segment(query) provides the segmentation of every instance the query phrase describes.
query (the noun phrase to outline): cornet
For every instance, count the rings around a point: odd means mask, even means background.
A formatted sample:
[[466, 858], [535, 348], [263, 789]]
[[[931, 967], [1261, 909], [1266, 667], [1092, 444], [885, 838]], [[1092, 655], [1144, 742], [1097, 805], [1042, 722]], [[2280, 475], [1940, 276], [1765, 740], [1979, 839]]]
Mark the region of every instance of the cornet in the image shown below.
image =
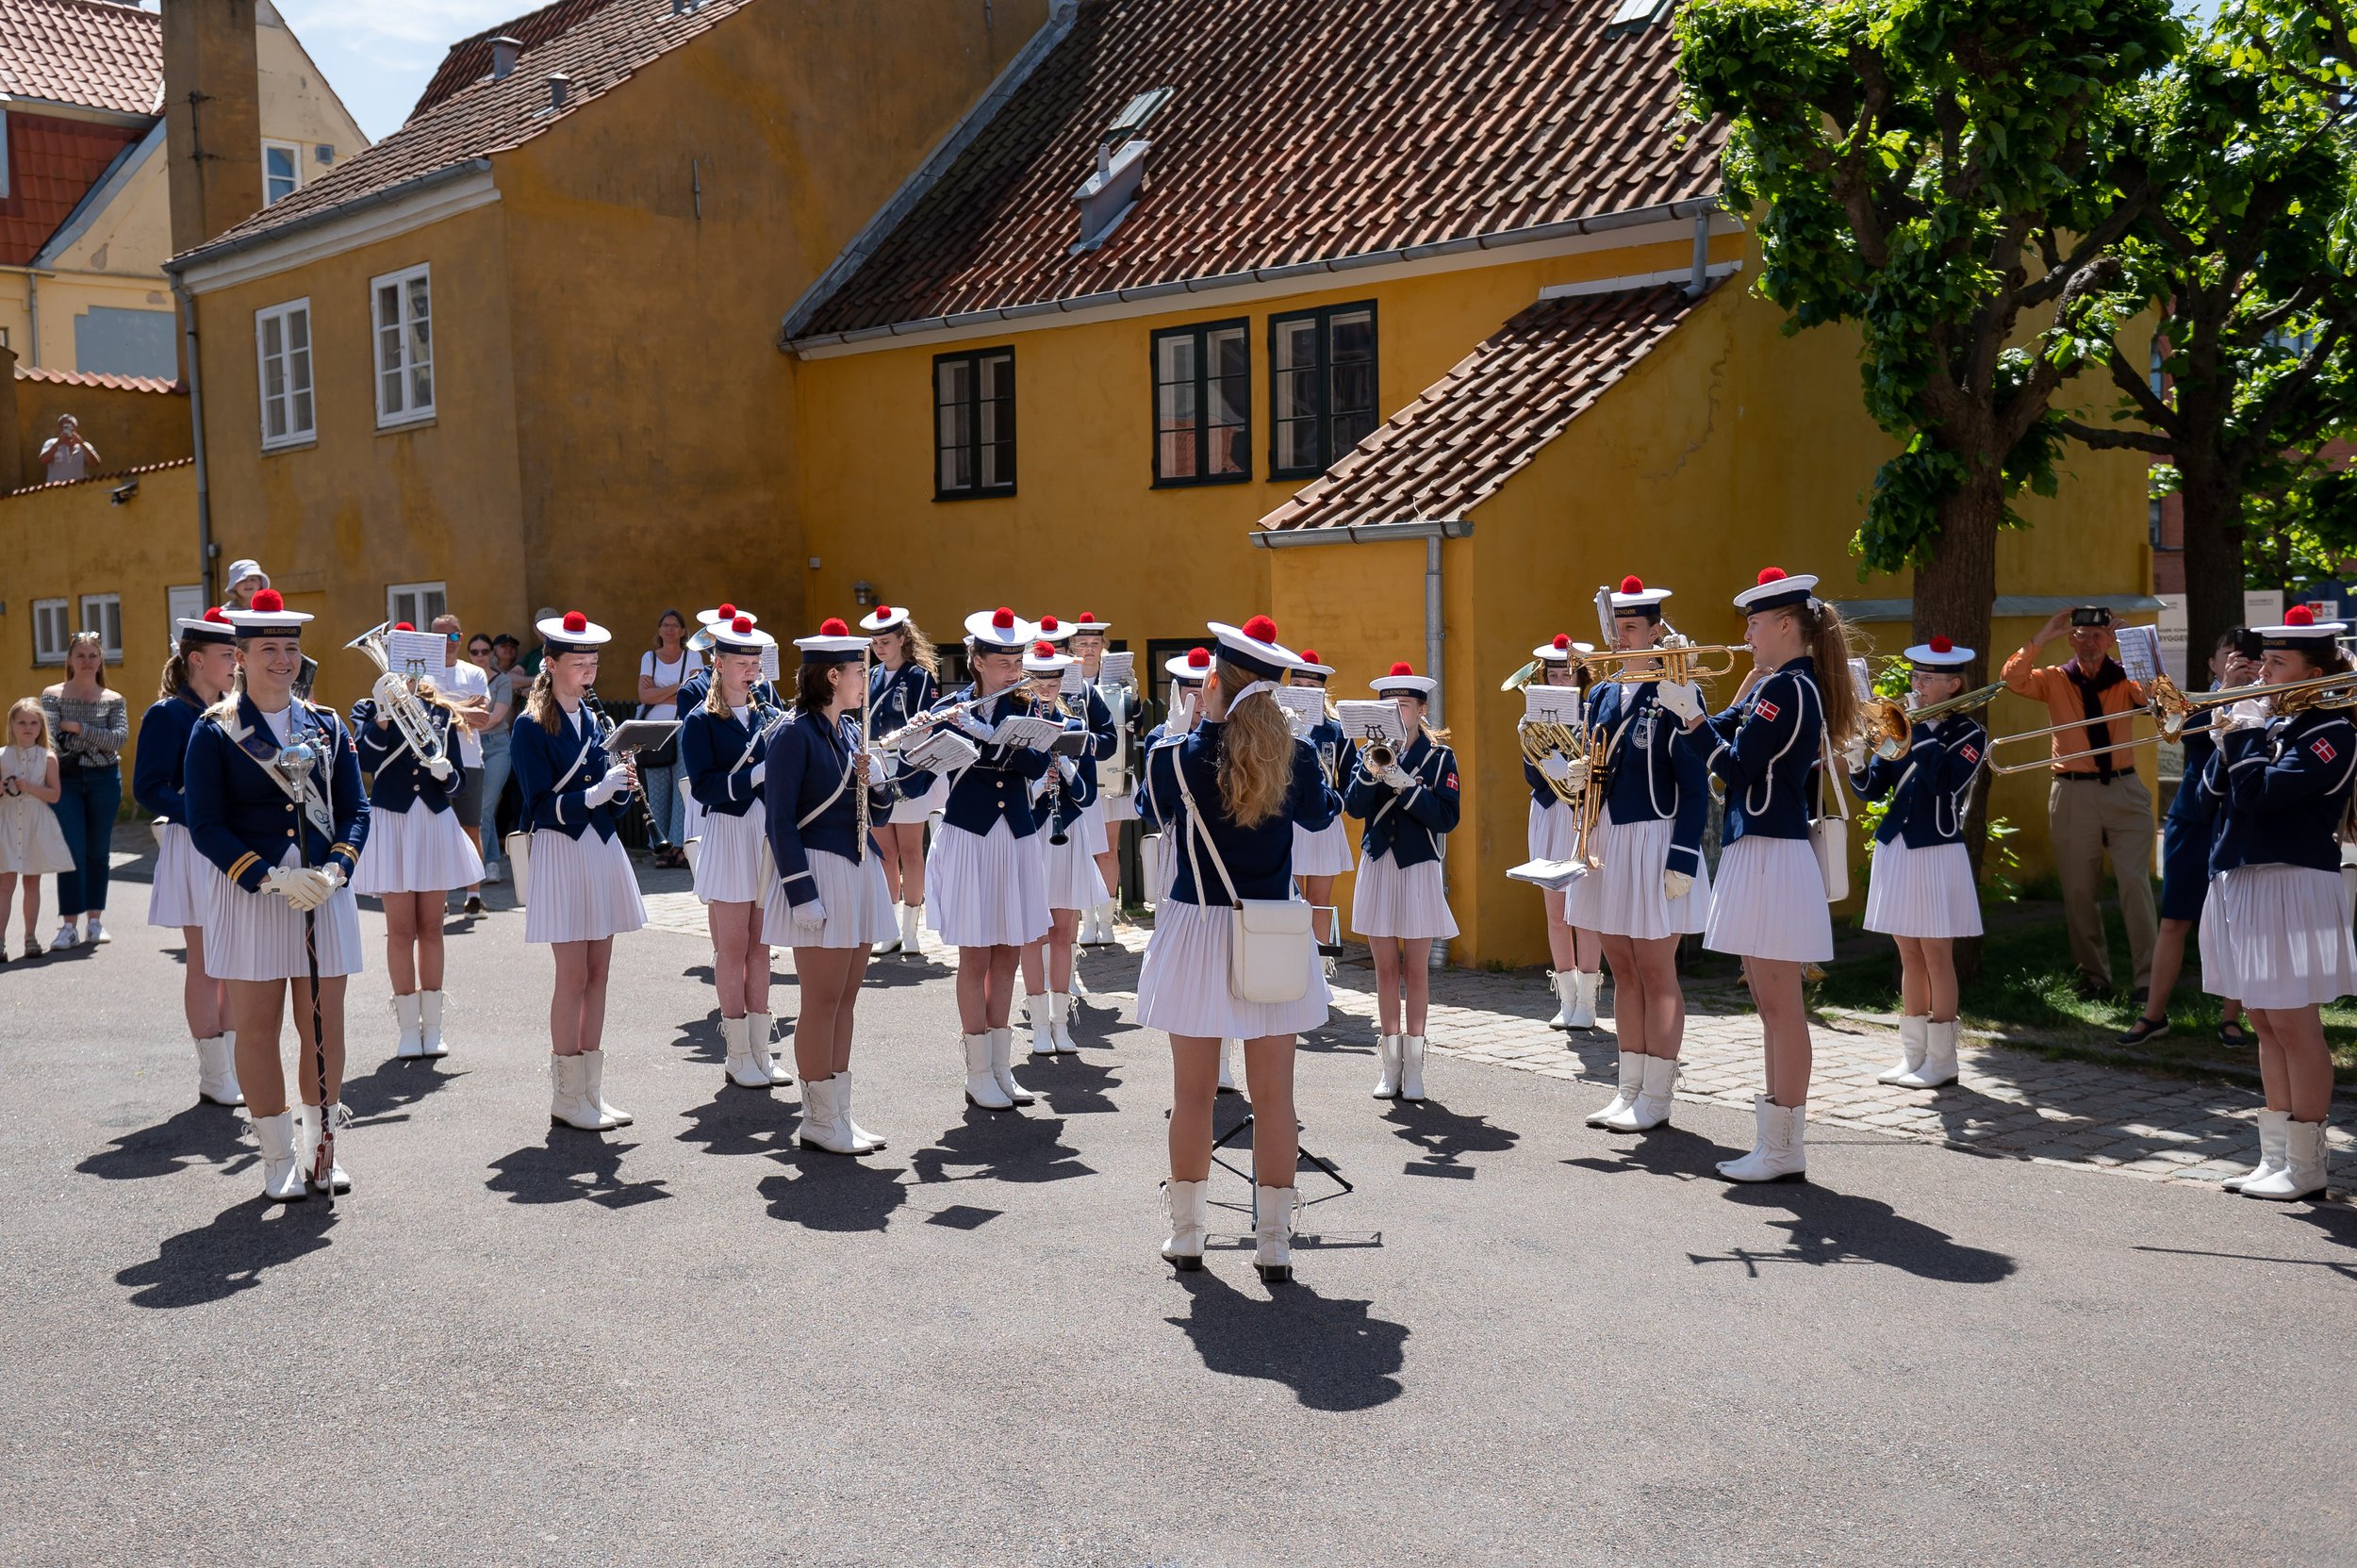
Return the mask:
[[409, 683], [414, 677], [392, 671], [386, 647], [386, 635], [392, 625], [388, 620], [349, 641], [344, 647], [359, 651], [371, 657], [381, 672], [371, 690], [377, 708], [400, 734], [404, 744], [437, 780], [449, 781], [454, 771], [424, 704]]

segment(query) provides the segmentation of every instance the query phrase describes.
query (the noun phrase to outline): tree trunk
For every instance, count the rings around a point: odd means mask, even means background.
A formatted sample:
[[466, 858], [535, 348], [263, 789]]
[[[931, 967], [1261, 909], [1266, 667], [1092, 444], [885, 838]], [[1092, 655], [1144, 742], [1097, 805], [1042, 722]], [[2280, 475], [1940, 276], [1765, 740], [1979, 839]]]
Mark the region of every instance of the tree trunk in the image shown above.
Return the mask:
[[[1967, 674], [1967, 690], [1986, 683], [2009, 651], [1990, 647], [1995, 592], [1995, 544], [2004, 513], [2003, 479], [1992, 464], [1988, 472], [1940, 503], [1940, 532], [1929, 557], [1915, 571], [1911, 640], [1921, 643], [1939, 634], [1976, 652]], [[1989, 777], [1985, 769], [1975, 783], [1965, 828], [1965, 838], [1977, 886], [1986, 844], [1986, 802]], [[1962, 938], [1954, 942], [1953, 954], [1960, 985], [1976, 976], [1982, 958], [1981, 938]]]
[[2219, 635], [2243, 622], [2245, 573], [2239, 489], [2207, 459], [2188, 453], [2191, 461], [2180, 462], [2187, 633], [2187, 689], [2198, 691], [2207, 685], [2208, 659]]

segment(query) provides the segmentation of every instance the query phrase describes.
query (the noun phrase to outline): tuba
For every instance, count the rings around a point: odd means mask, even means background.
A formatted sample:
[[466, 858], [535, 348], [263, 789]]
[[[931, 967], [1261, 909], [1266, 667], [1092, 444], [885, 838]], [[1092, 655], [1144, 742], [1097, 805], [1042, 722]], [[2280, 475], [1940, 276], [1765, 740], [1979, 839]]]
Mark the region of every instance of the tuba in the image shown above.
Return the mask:
[[371, 692], [378, 709], [387, 718], [406, 747], [436, 780], [448, 781], [455, 771], [422, 701], [418, 696], [410, 682], [422, 677], [393, 671], [385, 641], [391, 623], [387, 620], [344, 644], [370, 656], [381, 672]]

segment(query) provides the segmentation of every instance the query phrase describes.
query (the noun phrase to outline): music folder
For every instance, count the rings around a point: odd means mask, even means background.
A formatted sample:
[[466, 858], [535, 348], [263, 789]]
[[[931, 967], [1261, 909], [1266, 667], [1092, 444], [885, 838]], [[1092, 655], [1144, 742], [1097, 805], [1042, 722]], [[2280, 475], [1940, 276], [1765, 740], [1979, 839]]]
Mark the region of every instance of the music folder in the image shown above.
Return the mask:
[[618, 724], [605, 742], [608, 752], [618, 756], [660, 748], [681, 730], [682, 724], [678, 720], [631, 719]]

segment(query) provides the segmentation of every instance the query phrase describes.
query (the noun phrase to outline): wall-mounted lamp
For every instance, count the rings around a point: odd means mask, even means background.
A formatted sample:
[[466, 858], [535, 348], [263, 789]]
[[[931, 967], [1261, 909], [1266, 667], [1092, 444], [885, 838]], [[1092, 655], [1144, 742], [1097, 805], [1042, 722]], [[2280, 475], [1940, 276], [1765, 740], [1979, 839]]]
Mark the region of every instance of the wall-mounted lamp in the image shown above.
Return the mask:
[[855, 604], [864, 608], [877, 602], [878, 591], [871, 583], [863, 580], [855, 582], [852, 587]]
[[110, 491], [111, 503], [119, 506], [126, 503], [138, 495], [140, 488], [140, 481], [135, 478]]

